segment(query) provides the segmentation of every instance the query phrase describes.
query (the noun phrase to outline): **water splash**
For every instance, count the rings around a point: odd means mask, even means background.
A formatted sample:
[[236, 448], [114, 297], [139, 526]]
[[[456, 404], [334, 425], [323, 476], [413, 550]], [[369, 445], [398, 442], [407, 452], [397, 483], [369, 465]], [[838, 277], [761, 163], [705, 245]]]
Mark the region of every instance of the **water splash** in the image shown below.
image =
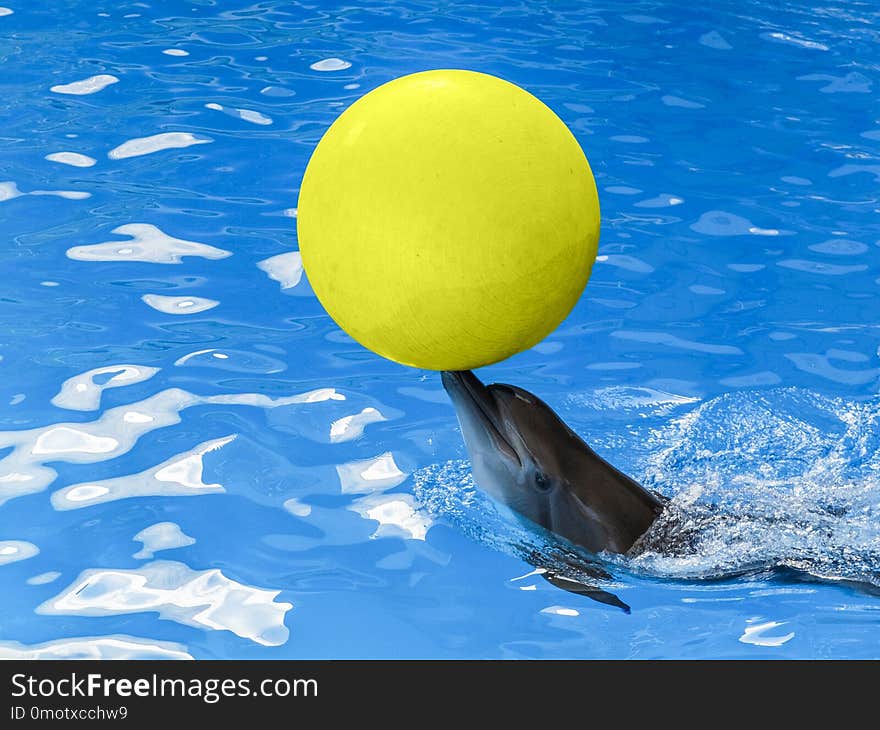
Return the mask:
[[641, 552], [628, 566], [664, 577], [711, 579], [759, 569], [786, 569], [824, 580], [852, 582], [880, 587], [880, 402], [876, 398], [861, 402], [827, 397], [802, 389], [784, 388], [762, 393], [730, 393], [706, 403], [654, 433], [652, 441], [661, 448], [650, 455], [644, 483], [673, 497], [664, 515], [641, 540]]
[[[671, 498], [667, 510], [635, 547], [633, 556], [602, 556], [614, 573], [631, 572], [662, 579], [717, 580], [755, 571], [784, 572], [803, 578], [880, 588], [880, 398], [854, 402], [792, 387], [762, 392], [733, 392], [699, 405], [653, 429], [644, 446], [643, 474], [637, 475], [646, 486]], [[415, 494], [425, 508], [483, 544], [534, 563], [536, 556], [547, 556], [542, 564], [568, 574], [567, 563], [578, 554], [538, 528], [527, 527], [475, 488], [466, 462], [452, 461], [415, 472]], [[620, 444], [619, 449], [633, 448], [633, 444]], [[614, 452], [606, 456], [615, 463]]]

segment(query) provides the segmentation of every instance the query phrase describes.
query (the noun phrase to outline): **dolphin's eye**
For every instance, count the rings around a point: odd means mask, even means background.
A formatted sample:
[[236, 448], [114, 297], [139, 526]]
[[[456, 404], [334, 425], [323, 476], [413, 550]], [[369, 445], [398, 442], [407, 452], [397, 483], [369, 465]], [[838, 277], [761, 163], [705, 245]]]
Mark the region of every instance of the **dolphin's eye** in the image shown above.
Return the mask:
[[536, 472], [534, 478], [534, 483], [537, 490], [544, 493], [549, 492], [552, 487], [552, 481], [542, 472]]

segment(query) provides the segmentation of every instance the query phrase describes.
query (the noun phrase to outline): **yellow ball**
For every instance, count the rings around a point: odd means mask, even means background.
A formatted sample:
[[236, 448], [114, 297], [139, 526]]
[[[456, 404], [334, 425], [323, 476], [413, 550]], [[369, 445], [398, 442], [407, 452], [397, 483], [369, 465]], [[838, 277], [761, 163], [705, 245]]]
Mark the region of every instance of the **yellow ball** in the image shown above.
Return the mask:
[[319, 142], [306, 168], [299, 195], [297, 229], [303, 265], [316, 295], [337, 324], [362, 345], [401, 364], [434, 370], [464, 370], [498, 362], [541, 341], [568, 315], [586, 285], [596, 255], [600, 221], [598, 197], [591, 169], [576, 139], [553, 111], [525, 90], [491, 75], [461, 70], [436, 70], [400, 77], [369, 92], [341, 114]]

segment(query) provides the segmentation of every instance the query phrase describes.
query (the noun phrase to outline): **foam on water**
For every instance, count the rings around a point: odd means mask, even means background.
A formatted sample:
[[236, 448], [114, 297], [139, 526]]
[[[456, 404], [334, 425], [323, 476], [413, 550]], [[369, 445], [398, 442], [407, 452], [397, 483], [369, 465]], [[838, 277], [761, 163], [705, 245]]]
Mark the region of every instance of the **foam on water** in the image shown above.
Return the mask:
[[880, 400], [848, 401], [794, 388], [767, 391], [760, 396], [750, 392], [728, 394], [708, 402], [653, 433], [652, 444], [660, 447], [648, 457], [644, 483], [673, 498], [665, 513], [643, 538], [643, 550], [629, 565], [658, 575], [688, 578], [710, 578], [757, 569], [788, 569], [819, 578], [880, 586]]
[[197, 571], [182, 563], [171, 561], [156, 561], [135, 569], [90, 569], [85, 571], [69, 586], [56, 596], [46, 601], [36, 609], [37, 613], [48, 615], [103, 616], [156, 611], [161, 618], [208, 630], [226, 630], [264, 646], [276, 646], [287, 642], [289, 633], [284, 623], [286, 614], [294, 607], [289, 603], [275, 601], [280, 591], [257, 588], [232, 580], [217, 569]]
[[[659, 578], [685, 580], [715, 580], [755, 571], [785, 571], [797, 577], [880, 588], [880, 397], [856, 402], [795, 388], [782, 388], [760, 392], [733, 392], [704, 403], [672, 402], [668, 406], [689, 411], [652, 428], [639, 447], [645, 451], [638, 461], [643, 472], [634, 474], [645, 486], [671, 498], [664, 513], [640, 541], [633, 557], [604, 556], [615, 573], [633, 572]], [[455, 523], [464, 533], [501, 551], [534, 561], [536, 552], [547, 557], [546, 564], [566, 573], [565, 562], [550, 562], [561, 544], [545, 532], [524, 526], [475, 487], [466, 462], [449, 462], [419, 470], [413, 475], [418, 502], [434, 516]], [[580, 397], [579, 403], [611, 408], [621, 405], [618, 393], [598, 391], [590, 398]], [[671, 413], [648, 404], [647, 416], [667, 416]], [[764, 630], [756, 629], [746, 636], [749, 642]], [[621, 461], [609, 452], [612, 463]]]

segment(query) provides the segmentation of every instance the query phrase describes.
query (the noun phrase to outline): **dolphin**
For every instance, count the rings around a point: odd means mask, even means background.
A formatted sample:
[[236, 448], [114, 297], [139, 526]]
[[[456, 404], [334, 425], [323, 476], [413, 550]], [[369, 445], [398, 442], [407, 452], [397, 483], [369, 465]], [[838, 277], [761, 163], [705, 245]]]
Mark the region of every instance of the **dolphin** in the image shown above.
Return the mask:
[[[600, 457], [546, 404], [528, 391], [506, 384], [485, 385], [470, 371], [444, 371], [441, 375], [443, 384], [454, 405], [471, 463], [475, 483], [495, 499], [511, 508], [517, 514], [594, 555], [603, 552], [626, 554], [632, 549], [664, 510], [664, 501]], [[599, 593], [592, 598], [618, 606], [598, 589], [586, 587]], [[572, 590], [555, 576], [545, 576], [555, 585]]]

